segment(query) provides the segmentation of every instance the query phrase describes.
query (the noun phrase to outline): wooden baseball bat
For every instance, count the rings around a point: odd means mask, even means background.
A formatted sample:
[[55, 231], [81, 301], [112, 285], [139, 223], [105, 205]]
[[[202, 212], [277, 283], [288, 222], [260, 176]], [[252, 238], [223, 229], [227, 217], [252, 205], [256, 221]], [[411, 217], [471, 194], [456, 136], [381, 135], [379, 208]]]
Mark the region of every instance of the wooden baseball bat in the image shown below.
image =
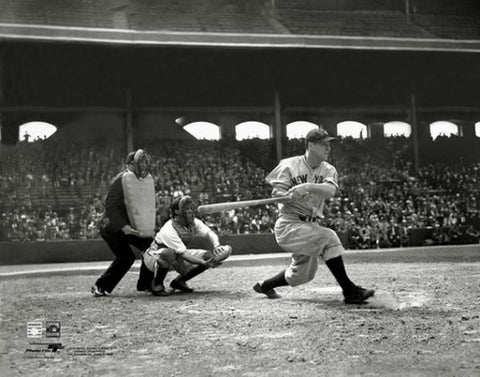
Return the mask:
[[277, 197], [262, 199], [228, 202], [200, 205], [197, 209], [198, 214], [202, 215], [219, 212], [226, 211], [233, 209], [262, 205], [274, 203], [279, 203], [288, 201], [291, 198], [288, 196], [280, 196], [282, 197]]

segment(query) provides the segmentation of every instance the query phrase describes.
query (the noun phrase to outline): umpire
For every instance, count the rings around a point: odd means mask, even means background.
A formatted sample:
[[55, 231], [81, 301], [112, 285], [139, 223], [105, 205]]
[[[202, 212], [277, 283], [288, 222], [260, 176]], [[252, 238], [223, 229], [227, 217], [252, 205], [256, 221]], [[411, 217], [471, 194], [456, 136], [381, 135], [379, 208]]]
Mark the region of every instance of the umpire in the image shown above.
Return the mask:
[[[116, 257], [104, 273], [98, 278], [91, 290], [93, 297], [104, 296], [112, 291], [134, 263], [135, 257], [130, 245], [136, 246], [142, 253], [151, 245], [153, 234], [144, 235], [132, 226], [125, 199], [125, 189], [123, 179], [125, 174], [132, 173], [140, 181], [149, 178], [153, 186], [153, 180], [150, 175], [152, 165], [150, 156], [143, 150], [128, 153], [125, 161], [126, 169], [117, 175], [113, 180], [105, 200], [105, 210], [100, 225], [100, 234]], [[137, 291], [151, 291], [151, 285], [154, 273], [147, 269], [142, 259], [139, 277], [137, 284]], [[141, 210], [140, 214], [144, 215]]]

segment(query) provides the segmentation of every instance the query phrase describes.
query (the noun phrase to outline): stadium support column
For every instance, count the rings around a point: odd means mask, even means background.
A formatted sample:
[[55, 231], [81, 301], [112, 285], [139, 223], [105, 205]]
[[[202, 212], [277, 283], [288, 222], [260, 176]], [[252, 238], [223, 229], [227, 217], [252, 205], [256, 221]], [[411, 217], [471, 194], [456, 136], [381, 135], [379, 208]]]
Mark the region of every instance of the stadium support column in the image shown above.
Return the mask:
[[[23, 80], [22, 81], [21, 68], [18, 72], [13, 69], [20, 63], [16, 60], [22, 61], [21, 57], [16, 54], [17, 49], [4, 49], [0, 48], [0, 106], [8, 108], [11, 103], [18, 101], [22, 102], [25, 98]], [[3, 111], [0, 115], [0, 144], [16, 145], [19, 140], [19, 119], [24, 119], [16, 112]]]
[[415, 174], [418, 174], [419, 170], [419, 158], [418, 135], [418, 127], [416, 109], [416, 103], [415, 94], [412, 93], [410, 97], [411, 115], [411, 120], [412, 132], [413, 142], [414, 164]]
[[280, 96], [278, 90], [275, 90], [274, 95], [274, 115], [275, 133], [274, 131], [275, 141], [276, 158], [278, 162], [282, 158], [283, 154], [282, 142], [284, 135], [281, 118], [281, 109]]
[[222, 114], [219, 119], [217, 123], [218, 124], [220, 124], [220, 135], [221, 141], [226, 143], [235, 142], [236, 138], [235, 130], [236, 120], [235, 116], [228, 114], [229, 115], [223, 114]]
[[1, 142], [2, 144], [15, 145], [19, 140], [19, 129], [18, 125], [16, 121], [10, 117], [4, 115], [0, 117]]
[[5, 62], [5, 56], [3, 52], [0, 52], [0, 106], [3, 106], [5, 103], [4, 89], [4, 84], [6, 80], [4, 70], [5, 72], [5, 66], [4, 68]]
[[405, 0], [405, 6], [406, 22], [409, 23], [410, 23], [411, 19], [410, 21], [410, 0]]
[[[3, 53], [0, 53], [0, 106], [4, 106], [4, 98], [3, 93], [4, 85], [3, 87], [4, 79], [3, 73], [4, 63], [4, 57]], [[0, 111], [0, 140], [3, 140], [3, 129], [2, 114]]]
[[125, 125], [126, 129], [125, 130], [126, 140], [126, 144], [127, 152], [132, 151], [134, 148], [133, 144], [133, 140], [132, 109], [132, 92], [130, 88], [126, 90], [126, 109], [125, 118], [126, 116]]

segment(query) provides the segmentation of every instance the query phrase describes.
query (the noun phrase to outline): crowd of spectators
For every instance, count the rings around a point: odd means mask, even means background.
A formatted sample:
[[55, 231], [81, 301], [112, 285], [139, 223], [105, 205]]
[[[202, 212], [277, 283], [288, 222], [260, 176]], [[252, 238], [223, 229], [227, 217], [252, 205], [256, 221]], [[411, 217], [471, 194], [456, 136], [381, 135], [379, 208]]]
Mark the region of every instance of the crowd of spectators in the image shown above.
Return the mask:
[[[443, 244], [480, 242], [480, 163], [476, 161], [462, 161], [458, 164], [440, 163], [426, 163], [415, 172], [411, 161], [413, 153], [410, 139], [398, 138], [367, 140], [340, 139], [333, 148], [331, 159], [339, 172], [341, 193], [325, 204], [325, 224], [339, 232], [346, 246], [352, 249], [398, 247], [411, 245], [417, 229], [427, 229], [419, 239], [422, 244]], [[103, 210], [102, 198], [111, 180], [122, 168], [123, 153], [120, 148], [91, 144], [87, 147], [79, 145], [66, 145], [48, 139], [32, 143], [20, 143], [14, 147], [1, 146], [0, 184], [2, 188], [1, 204], [0, 240], [17, 241], [32, 241], [99, 238], [97, 224]], [[263, 180], [269, 170], [268, 159], [262, 157], [262, 166], [254, 162], [262, 155], [261, 151], [272, 151], [270, 141], [247, 142], [253, 149], [240, 142], [182, 141], [169, 141], [153, 143], [144, 147], [153, 155], [157, 203], [157, 223], [161, 226], [168, 216], [168, 210], [173, 197], [189, 193], [199, 204], [269, 197], [271, 188]], [[242, 209], [206, 216], [203, 220], [221, 234], [271, 233], [278, 213], [276, 204]], [[64, 209], [42, 204], [43, 199], [60, 187], [80, 187], [88, 185], [95, 188], [95, 195], [81, 197], [81, 204]], [[285, 156], [303, 153], [303, 140], [294, 140], [285, 145]], [[39, 201], [25, 200], [33, 191], [40, 191]], [[448, 145], [448, 139], [440, 142]]]
[[12, 193], [19, 188], [43, 188], [47, 191], [52, 187], [79, 186], [89, 183], [99, 186], [107, 185], [111, 176], [111, 172], [119, 169], [122, 157], [120, 153], [120, 148], [113, 146], [109, 147], [99, 143], [91, 143], [87, 144], [70, 141], [45, 139], [31, 143], [21, 142], [14, 146], [0, 145], [0, 157], [2, 162], [0, 166], [0, 178], [2, 188], [6, 188], [8, 193]]
[[34, 209], [23, 206], [8, 210], [2, 213], [0, 223], [0, 240], [6, 240], [14, 242], [27, 242], [53, 240], [92, 239], [99, 238], [97, 226], [103, 211], [103, 206], [98, 204], [88, 203], [78, 208], [71, 207], [67, 210], [64, 215], [60, 215], [49, 206], [43, 209]]
[[[433, 244], [478, 243], [480, 236], [480, 189], [480, 164], [478, 159], [464, 160], [460, 158], [457, 163], [425, 163], [415, 173], [412, 161], [413, 151], [410, 140], [402, 137], [377, 140], [355, 140], [348, 138], [344, 139], [333, 148], [332, 161], [339, 171], [342, 194], [332, 200], [325, 207], [327, 225], [343, 234], [348, 247], [352, 249], [407, 246], [413, 242], [418, 244]], [[451, 150], [459, 146], [459, 138], [439, 138], [438, 143], [432, 142], [434, 152], [438, 154], [438, 144], [445, 150]], [[300, 143], [293, 143], [291, 153], [297, 153], [304, 146]], [[424, 228], [428, 231], [416, 231]], [[454, 147], [449, 144], [449, 139]]]

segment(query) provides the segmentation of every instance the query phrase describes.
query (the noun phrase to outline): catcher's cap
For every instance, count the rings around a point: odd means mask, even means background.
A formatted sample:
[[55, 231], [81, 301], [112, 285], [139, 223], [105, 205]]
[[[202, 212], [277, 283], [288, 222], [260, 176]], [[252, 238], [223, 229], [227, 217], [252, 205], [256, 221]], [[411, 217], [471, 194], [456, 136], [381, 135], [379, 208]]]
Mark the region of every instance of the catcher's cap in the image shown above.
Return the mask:
[[173, 216], [179, 209], [180, 200], [182, 197], [180, 196], [173, 200], [170, 205], [170, 210], [172, 213]]
[[318, 143], [327, 141], [336, 140], [336, 138], [334, 137], [329, 136], [328, 132], [322, 128], [316, 128], [311, 130], [310, 130], [307, 134], [305, 138], [305, 144], [308, 145], [308, 142]]
[[192, 198], [188, 195], [183, 195], [185, 196], [180, 196], [173, 200], [170, 206], [171, 213], [172, 217], [176, 215], [178, 211], [179, 212], [183, 212], [183, 209], [187, 203], [191, 203], [192, 202]]

